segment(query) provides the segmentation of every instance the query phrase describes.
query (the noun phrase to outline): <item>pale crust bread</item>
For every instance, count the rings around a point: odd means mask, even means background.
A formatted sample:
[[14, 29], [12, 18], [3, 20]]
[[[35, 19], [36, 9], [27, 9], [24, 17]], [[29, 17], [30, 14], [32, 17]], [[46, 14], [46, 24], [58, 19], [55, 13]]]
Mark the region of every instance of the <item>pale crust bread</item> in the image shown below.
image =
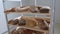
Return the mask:
[[40, 6], [23, 6], [21, 7], [17, 7], [11, 8], [7, 10], [4, 11], [5, 13], [14, 12], [26, 13], [49, 13], [50, 9], [46, 7], [44, 8]]

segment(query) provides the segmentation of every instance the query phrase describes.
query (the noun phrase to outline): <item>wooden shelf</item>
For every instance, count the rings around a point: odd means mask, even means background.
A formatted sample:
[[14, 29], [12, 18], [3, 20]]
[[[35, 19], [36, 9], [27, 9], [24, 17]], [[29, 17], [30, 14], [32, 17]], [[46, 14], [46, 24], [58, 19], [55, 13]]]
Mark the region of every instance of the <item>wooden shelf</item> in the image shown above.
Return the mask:
[[23, 12], [9, 12], [4, 14], [8, 14], [12, 13], [21, 14], [28, 14], [37, 15], [41, 16], [39, 15], [44, 16], [50, 17], [49, 16], [51, 15], [48, 13], [35, 13]]
[[[36, 31], [44, 32], [48, 33], [50, 31], [48, 30], [43, 30], [41, 29], [37, 26], [33, 27], [21, 26], [16, 25], [12, 25], [12, 26], [16, 26], [20, 28], [28, 29]], [[11, 26], [11, 24], [9, 24], [7, 25]]]
[[43, 30], [38, 27], [39, 26], [32, 27], [20, 26], [19, 27], [21, 28], [33, 30], [37, 31], [48, 32], [47, 30]]
[[[7, 14], [12, 13], [30, 13], [32, 12], [3, 12]], [[48, 14], [50, 13], [31, 13], [33, 14]]]

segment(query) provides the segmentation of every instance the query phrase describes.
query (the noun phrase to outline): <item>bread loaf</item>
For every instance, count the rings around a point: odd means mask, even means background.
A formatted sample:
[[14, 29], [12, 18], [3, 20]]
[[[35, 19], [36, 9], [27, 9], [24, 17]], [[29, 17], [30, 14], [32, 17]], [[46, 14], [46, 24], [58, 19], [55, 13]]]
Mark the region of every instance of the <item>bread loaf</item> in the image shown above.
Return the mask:
[[26, 20], [24, 19], [20, 19], [18, 24], [19, 26], [23, 26], [26, 25]]
[[11, 31], [10, 34], [20, 34], [19, 31], [14, 29], [14, 30]]
[[38, 27], [39, 25], [40, 29], [47, 30], [50, 28], [46, 26], [48, 25], [46, 25], [43, 18], [35, 18], [38, 22]]
[[28, 29], [24, 30], [23, 31], [21, 34], [33, 34], [33, 31]]
[[13, 19], [9, 21], [8, 20], [8, 24], [16, 25], [20, 22], [19, 21], [18, 19], [14, 19], [13, 21]]
[[18, 29], [18, 30], [15, 29], [11, 31], [10, 34], [33, 34], [33, 30], [25, 29], [20, 29], [22, 30]]
[[47, 23], [50, 24], [50, 18], [44, 18], [44, 21], [45, 19]]
[[40, 8], [40, 13], [49, 13], [50, 9], [50, 7], [44, 7]]
[[43, 32], [38, 31], [40, 32], [36, 31], [35, 34], [44, 34], [44, 32]]
[[[29, 17], [22, 16], [16, 19], [11, 20], [7, 23], [10, 24], [22, 26], [24, 26], [31, 27], [38, 26], [42, 29], [44, 30], [48, 30], [49, 29], [50, 19], [46, 18], [42, 19], [44, 18], [41, 18]], [[45, 23], [45, 21], [46, 21], [46, 22]], [[46, 23], [47, 23], [47, 24], [46, 25]]]
[[9, 12], [24, 12], [35, 13], [39, 13], [39, 11], [41, 7], [39, 6], [23, 6], [21, 7], [15, 7], [8, 10], [3, 11], [6, 13]]
[[26, 24], [24, 25], [30, 27], [36, 26], [36, 20], [34, 18], [30, 17], [22, 17], [21, 19], [25, 20]]

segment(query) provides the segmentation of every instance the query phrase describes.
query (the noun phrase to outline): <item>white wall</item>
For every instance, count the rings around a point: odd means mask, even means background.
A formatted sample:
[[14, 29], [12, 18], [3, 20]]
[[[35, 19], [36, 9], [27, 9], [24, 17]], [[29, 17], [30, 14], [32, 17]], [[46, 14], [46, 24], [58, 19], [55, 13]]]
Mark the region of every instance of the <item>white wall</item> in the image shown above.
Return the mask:
[[58, 23], [54, 25], [54, 34], [60, 34], [60, 23]]
[[56, 21], [55, 19], [56, 23], [60, 23], [60, 0], [55, 0], [55, 15]]
[[54, 34], [60, 34], [60, 0], [55, 0], [55, 23], [54, 30]]
[[3, 6], [2, 0], [0, 0], [0, 34], [3, 32], [5, 32], [7, 29], [6, 23], [5, 16], [3, 12], [4, 11]]
[[30, 5], [35, 5], [35, 0], [22, 0], [23, 3], [21, 4], [25, 6]]
[[20, 2], [18, 1], [4, 1], [4, 8], [7, 9], [14, 7], [16, 7], [20, 6]]

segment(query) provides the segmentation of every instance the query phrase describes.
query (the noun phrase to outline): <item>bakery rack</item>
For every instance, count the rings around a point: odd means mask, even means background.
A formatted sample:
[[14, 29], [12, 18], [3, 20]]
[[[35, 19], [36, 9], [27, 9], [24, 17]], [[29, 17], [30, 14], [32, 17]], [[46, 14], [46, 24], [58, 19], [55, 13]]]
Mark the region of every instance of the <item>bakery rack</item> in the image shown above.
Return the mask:
[[[44, 16], [50, 18], [50, 14], [46, 13], [45, 14], [42, 14], [42, 13], [20, 13], [20, 12], [7, 12], [7, 13], [5, 13], [5, 16], [6, 16], [7, 26], [8, 27], [8, 32], [10, 32], [10, 29], [14, 28], [14, 26], [19, 27], [19, 28], [30, 29], [30, 30], [35, 30], [35, 31], [42, 31], [42, 32], [45, 32], [45, 34], [50, 32], [49, 31], [41, 30], [37, 26], [36, 27], [16, 26], [16, 25], [11, 25], [11, 24], [8, 24], [8, 16], [7, 15], [11, 13], [19, 13], [19, 14], [22, 14], [21, 16], [25, 16], [23, 14], [34, 14], [35, 17], [37, 17], [41, 15], [41, 16]], [[11, 26], [13, 26], [12, 28]], [[36, 5], [36, 4], [35, 4]], [[10, 28], [11, 27], [11, 28]]]
[[[20, 26], [16, 26], [20, 28], [28, 29], [36, 31], [40, 31], [45, 32], [45, 34], [49, 32], [49, 31], [44, 30], [40, 30], [36, 25], [36, 27], [32, 27]], [[44, 14], [40, 14], [36, 13], [28, 13], [31, 14], [33, 15], [34, 14], [36, 18], [38, 14], [39, 17], [40, 15], [50, 18], [49, 16], [51, 15], [46, 13]], [[7, 19], [8, 16], [7, 15], [11, 13], [18, 13], [20, 12], [7, 12], [9, 13], [5, 13], [7, 23], [8, 23], [8, 17]], [[11, 26], [11, 24], [7, 24], [8, 27], [8, 32], [10, 32], [10, 28], [9, 27]], [[21, 14], [23, 15], [20, 16], [25, 16], [23, 14], [29, 14], [27, 13], [20, 13]], [[17, 25], [12, 25], [13, 27], [10, 27], [13, 28], [15, 26]]]

